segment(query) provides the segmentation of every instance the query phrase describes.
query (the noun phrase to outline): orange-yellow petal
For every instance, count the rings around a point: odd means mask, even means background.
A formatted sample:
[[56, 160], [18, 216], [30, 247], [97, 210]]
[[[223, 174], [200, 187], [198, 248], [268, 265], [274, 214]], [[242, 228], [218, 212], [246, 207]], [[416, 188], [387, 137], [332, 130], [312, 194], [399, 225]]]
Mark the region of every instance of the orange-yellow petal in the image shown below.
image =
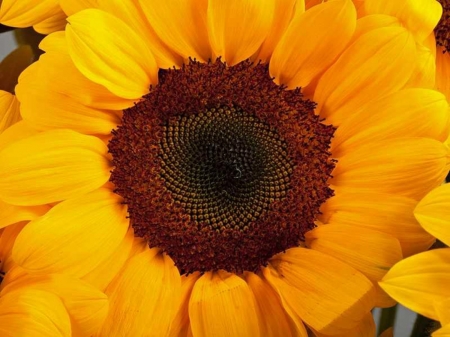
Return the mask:
[[264, 278], [254, 273], [248, 272], [244, 276], [253, 294], [256, 305], [256, 310], [258, 318], [260, 331], [260, 335], [266, 337], [277, 337], [281, 336], [286, 337], [307, 337], [308, 334], [302, 322], [299, 320], [300, 324], [296, 325], [291, 320], [289, 316], [284, 309], [279, 296]]
[[281, 37], [289, 25], [295, 13], [304, 12], [304, 5], [303, 1], [291, 0], [281, 0], [275, 2], [274, 14], [273, 15], [272, 25], [266, 38], [257, 52], [252, 58], [257, 62], [259, 61], [264, 62], [268, 62], [275, 48], [279, 42]]
[[185, 59], [191, 57], [204, 62], [211, 58], [211, 50], [208, 39], [208, 33], [206, 27], [206, 17], [208, 0], [171, 0], [156, 2], [157, 1], [138, 0], [139, 3], [148, 21], [161, 40], [177, 53]]
[[450, 297], [449, 297], [444, 300], [440, 302], [435, 303], [435, 309], [440, 322], [442, 326], [450, 324], [450, 314], [449, 310], [450, 306]]
[[417, 46], [417, 64], [409, 80], [405, 86], [408, 87], [434, 88], [435, 84], [436, 76], [436, 60], [432, 50], [423, 45], [418, 43]]
[[16, 141], [27, 138], [34, 135], [39, 132], [30, 125], [22, 120], [7, 128], [4, 132], [0, 134], [0, 152], [6, 147]]
[[208, 272], [198, 279], [193, 288], [189, 305], [189, 314], [192, 332], [195, 337], [207, 337], [211, 336], [220, 337], [238, 336], [247, 337], [260, 336], [257, 316], [251, 290], [245, 281], [236, 275], [223, 271]]
[[414, 211], [415, 216], [425, 230], [446, 244], [450, 246], [450, 184], [445, 184], [433, 190], [420, 201]]
[[442, 92], [446, 96], [449, 101], [450, 98], [450, 55], [448, 52], [444, 53], [442, 46], [436, 50], [436, 89]]
[[444, 141], [448, 138], [450, 127], [450, 112], [447, 100], [443, 94], [437, 91], [419, 88], [413, 88], [398, 91], [371, 103], [369, 107], [360, 110], [351, 117], [345, 119], [335, 132], [331, 147], [333, 157], [340, 157], [346, 153], [352, 152], [359, 144], [374, 143], [384, 140], [402, 137], [424, 137]]
[[69, 16], [78, 12], [84, 9], [93, 8], [97, 8], [99, 4], [99, 0], [59, 0], [60, 4], [60, 5], [65, 13]]
[[450, 324], [448, 324], [446, 325], [432, 333], [432, 337], [450, 337]]
[[406, 0], [402, 1], [380, 0], [365, 0], [364, 5], [366, 14], [385, 14], [397, 17], [403, 25], [409, 29], [415, 36], [420, 43], [430, 35], [440, 19], [442, 12], [442, 7], [437, 1], [423, 0]]
[[14, 124], [20, 120], [19, 102], [17, 100], [15, 96], [6, 91], [0, 90], [0, 133], [1, 133], [10, 126]]
[[324, 224], [339, 225], [347, 225], [375, 230], [389, 234], [398, 239], [402, 247], [404, 257], [423, 251], [430, 247], [434, 241], [433, 237], [420, 227], [413, 215], [413, 210], [418, 201], [409, 198], [393, 194], [369, 192], [371, 191], [360, 193], [343, 191], [340, 189], [335, 189], [335, 196], [327, 200], [322, 206], [320, 219]]
[[22, 290], [10, 292], [0, 298], [0, 336], [5, 337], [29, 336], [38, 337], [68, 337], [72, 336], [70, 318], [61, 300], [55, 295], [51, 293], [33, 289], [22, 289]]
[[436, 320], [440, 319], [435, 310], [434, 304], [444, 300], [450, 296], [450, 275], [449, 271], [450, 259], [450, 249], [437, 249], [421, 253], [401, 261], [394, 266], [386, 275], [380, 283], [380, 286], [393, 298], [403, 305], [420, 314]]
[[66, 273], [81, 277], [89, 272], [112, 254], [121, 243], [128, 229], [129, 221], [126, 217], [126, 207], [121, 204], [121, 199], [110, 191], [105, 189], [99, 189], [88, 194], [64, 201], [55, 206], [42, 217], [32, 221], [24, 228], [17, 238], [12, 255], [15, 262], [27, 270], [49, 273]]
[[350, 117], [354, 111], [370, 105], [371, 101], [398, 90], [403, 87], [411, 75], [417, 61], [415, 41], [409, 32], [401, 27], [386, 27], [373, 30], [363, 35], [347, 48], [339, 58], [325, 73], [319, 80], [314, 96], [314, 101], [318, 103], [317, 111], [322, 116], [327, 118], [327, 122], [339, 126], [343, 120]]
[[[26, 222], [21, 222], [11, 225], [4, 229], [0, 233], [0, 271], [7, 273], [16, 266], [15, 262], [12, 260], [11, 256], [12, 248], [17, 236], [26, 224]], [[3, 287], [3, 283], [7, 282], [1, 282]]]
[[275, 49], [270, 64], [270, 72], [277, 83], [286, 84], [288, 88], [305, 87], [318, 75], [327, 69], [344, 49], [351, 38], [356, 26], [356, 12], [351, 0], [335, 0], [320, 4], [293, 19], [291, 23]]
[[[376, 336], [376, 325], [372, 313], [373, 312], [369, 312], [360, 322], [355, 328], [351, 329], [339, 334], [333, 334], [332, 337], [372, 337]], [[330, 335], [326, 335], [315, 332], [315, 337], [327, 337]]]
[[268, 35], [272, 24], [275, 1], [271, 0], [260, 1], [258, 0], [209, 0], [208, 4], [207, 23], [210, 43], [215, 56], [221, 56], [223, 61], [232, 66], [248, 58], [258, 50], [264, 40]]
[[[311, 231], [307, 232], [305, 236], [307, 246], [313, 249], [334, 257], [351, 266], [358, 270], [374, 283], [375, 287], [377, 288], [377, 284], [391, 267], [396, 263], [402, 259], [402, 251], [399, 241], [394, 237], [388, 234], [365, 228], [347, 225], [324, 225], [318, 227]], [[381, 289], [376, 289], [377, 293], [376, 306], [381, 307], [387, 307], [396, 304], [386, 296]]]
[[61, 299], [71, 319], [73, 336], [92, 336], [101, 326], [108, 312], [108, 300], [106, 295], [91, 285], [78, 279], [64, 275], [54, 274], [47, 275], [29, 274], [11, 282], [2, 289], [2, 293], [16, 291], [20, 291], [21, 288], [30, 288], [53, 293]]
[[[368, 191], [386, 193], [392, 193], [409, 197], [419, 199], [442, 182], [447, 174], [448, 153], [442, 142], [427, 138], [413, 138], [401, 138], [376, 142], [361, 145], [340, 158], [333, 173], [332, 184], [341, 187], [358, 189], [360, 191]], [[418, 180], [421, 184], [415, 184]]]
[[121, 243], [111, 255], [103, 261], [90, 272], [83, 277], [83, 281], [84, 280], [91, 284], [95, 286], [99, 289], [103, 291], [120, 271], [124, 265], [126, 261], [129, 258], [134, 239], [134, 232], [132, 227], [130, 227]]
[[67, 17], [65, 13], [61, 10], [55, 14], [46, 18], [46, 19], [38, 23], [33, 25], [34, 30], [39, 33], [42, 34], [50, 34], [50, 33], [59, 31], [64, 30], [65, 27], [67, 23], [66, 19]]
[[263, 269], [263, 274], [275, 290], [279, 293], [284, 307], [291, 317], [297, 316], [313, 329], [323, 334], [336, 334], [355, 327], [359, 322], [372, 308], [374, 304], [374, 287], [368, 279], [355, 269], [333, 257], [314, 250], [302, 248], [293, 248], [272, 258], [268, 267]]
[[25, 221], [33, 220], [42, 215], [46, 213], [50, 208], [46, 205], [35, 206], [23, 207], [12, 205], [5, 203], [0, 200], [0, 228], [2, 228], [18, 222]]
[[147, 250], [131, 258], [106, 291], [110, 301], [110, 310], [99, 336], [109, 337], [130, 336], [144, 336], [150, 332], [155, 336], [164, 336], [168, 333], [170, 325], [179, 307], [181, 298], [181, 277], [171, 258], [155, 249]]
[[0, 8], [0, 21], [2, 24], [14, 27], [23, 27], [21, 28], [32, 26], [44, 20], [57, 14], [61, 9], [57, 0], [42, 0], [37, 2], [29, 1], [6, 0], [2, 0]]
[[74, 63], [81, 73], [94, 82], [104, 86], [113, 93], [120, 97], [130, 99], [139, 99], [148, 92], [151, 84], [156, 84], [158, 80], [158, 69], [154, 57], [145, 41], [125, 23], [113, 15], [97, 9], [87, 9], [68, 17], [69, 24], [66, 29], [66, 35], [69, 52]]
[[393, 328], [389, 328], [387, 329], [381, 333], [379, 337], [391, 337], [395, 336], [393, 334]]
[[4, 149], [0, 153], [0, 198], [6, 202], [17, 205], [36, 205], [49, 203], [75, 197], [93, 190], [101, 186], [109, 179], [110, 171], [109, 163], [106, 157], [107, 151], [106, 145], [99, 139], [95, 137], [82, 135], [68, 130], [54, 130], [41, 133], [14, 143]]

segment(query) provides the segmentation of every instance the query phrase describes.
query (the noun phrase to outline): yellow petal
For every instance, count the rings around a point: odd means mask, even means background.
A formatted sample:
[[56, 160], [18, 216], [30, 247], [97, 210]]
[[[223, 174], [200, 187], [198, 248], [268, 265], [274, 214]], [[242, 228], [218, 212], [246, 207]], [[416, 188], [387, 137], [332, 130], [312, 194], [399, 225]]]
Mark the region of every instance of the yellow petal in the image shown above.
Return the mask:
[[125, 23], [113, 15], [96, 9], [87, 9], [68, 17], [69, 24], [66, 29], [66, 35], [70, 55], [77, 68], [89, 79], [104, 86], [113, 93], [120, 97], [130, 99], [138, 99], [147, 93], [151, 84], [156, 84], [158, 79], [158, 69], [154, 58], [145, 41]]
[[436, 188], [423, 198], [418, 204], [414, 211], [415, 216], [425, 230], [446, 244], [450, 246], [450, 183]]
[[70, 318], [61, 300], [55, 295], [51, 293], [33, 289], [23, 289], [18, 291], [10, 292], [0, 298], [0, 336], [5, 337], [29, 336], [38, 337], [68, 337], [72, 336]]
[[179, 273], [172, 260], [167, 255], [159, 253], [157, 249], [147, 250], [131, 258], [118, 276], [106, 290], [110, 303], [110, 312], [99, 335], [107, 337], [132, 336], [146, 336], [150, 331], [153, 336], [165, 336], [176, 313], [180, 304], [181, 296], [181, 281]]
[[[86, 97], [92, 95], [96, 91], [88, 91], [93, 87], [98, 86], [86, 79], [83, 82], [89, 85], [77, 87], [77, 78], [72, 76], [71, 70], [78, 72], [66, 55], [66, 63], [62, 57], [52, 57], [54, 53], [49, 55], [44, 54], [39, 62], [33, 64], [22, 73], [16, 94], [21, 102], [21, 110], [22, 118], [35, 128], [40, 130], [63, 129], [71, 129], [78, 132], [88, 134], [109, 134], [120, 122], [120, 118], [110, 111], [100, 110], [83, 105], [76, 97], [70, 97], [78, 94], [66, 94], [72, 92], [87, 93]], [[60, 69], [65, 69], [66, 76], [60, 76]]]
[[418, 41], [421, 42], [426, 38], [427, 38], [437, 24], [442, 14], [442, 7], [437, 1], [419, 0], [392, 1], [388, 0], [364, 0], [365, 12], [368, 14], [385, 14], [397, 17], [403, 25], [409, 29], [415, 36]]
[[437, 49], [436, 56], [436, 89], [440, 91], [445, 94], [448, 100], [450, 99], [450, 53], [444, 53], [442, 47]]
[[124, 238], [120, 244], [112, 254], [107, 259], [103, 261], [90, 272], [83, 277], [83, 281], [84, 280], [91, 284], [95, 286], [99, 289], [103, 291], [120, 271], [128, 258], [129, 258], [134, 238], [134, 232], [131, 226]]
[[252, 57], [255, 61], [268, 62], [276, 46], [279, 42], [281, 37], [290, 23], [292, 18], [296, 12], [304, 12], [304, 5], [303, 1], [289, 0], [281, 0], [275, 2], [274, 14], [273, 15], [272, 25], [266, 38], [262, 44], [256, 55]]
[[19, 140], [24, 139], [37, 134], [39, 132], [30, 125], [22, 120], [16, 123], [10, 127], [0, 134], [0, 151], [14, 142]]
[[16, 142], [7, 147], [0, 152], [0, 198], [9, 203], [17, 205], [36, 205], [49, 203], [75, 197], [93, 190], [101, 186], [109, 179], [110, 169], [108, 161], [105, 157], [107, 153], [106, 145], [96, 137], [82, 135], [68, 130], [55, 130], [41, 133]]
[[181, 304], [178, 309], [177, 313], [175, 317], [171, 323], [170, 330], [168, 336], [172, 337], [176, 337], [187, 336], [190, 327], [189, 316], [188, 307], [189, 309], [189, 302], [194, 284], [195, 284], [199, 277], [202, 276], [197, 271], [196, 273], [190, 274], [186, 276], [181, 277]]
[[427, 138], [401, 138], [392, 140], [381, 141], [362, 145], [347, 153], [339, 159], [333, 174], [332, 184], [342, 187], [359, 189], [361, 191], [368, 191], [397, 194], [413, 198], [419, 199], [443, 181], [448, 171], [447, 162], [447, 150], [441, 142]]
[[253, 273], [249, 272], [245, 274], [245, 279], [253, 294], [256, 305], [256, 310], [258, 318], [260, 330], [260, 335], [266, 337], [277, 337], [281, 336], [286, 337], [292, 336], [293, 337], [307, 337], [308, 334], [301, 320], [299, 326], [297, 326], [290, 320], [289, 316], [284, 309], [279, 296], [271, 287], [265, 279]]
[[208, 40], [208, 34], [206, 28], [206, 16], [208, 0], [177, 0], [157, 1], [138, 0], [139, 3], [148, 21], [161, 40], [177, 53], [185, 59], [194, 58], [204, 62], [211, 58], [211, 50]]
[[279, 293], [284, 307], [291, 317], [299, 316], [308, 326], [321, 333], [328, 334], [335, 334], [355, 327], [359, 322], [372, 308], [374, 304], [374, 289], [372, 283], [354, 268], [330, 256], [314, 250], [302, 248], [292, 248], [283, 253], [276, 255], [270, 262], [269, 266], [263, 270], [264, 275], [271, 285]]
[[336, 131], [332, 143], [331, 149], [334, 157], [340, 157], [346, 153], [352, 152], [359, 144], [374, 143], [384, 140], [402, 137], [422, 137], [431, 138], [442, 141], [446, 140], [449, 134], [450, 126], [450, 111], [445, 96], [437, 91], [426, 89], [415, 88], [397, 91], [374, 102], [368, 107], [357, 112], [350, 118], [345, 119]]
[[317, 111], [322, 116], [327, 118], [327, 122], [337, 126], [355, 111], [369, 105], [371, 101], [398, 90], [403, 87], [411, 75], [416, 63], [416, 52], [415, 41], [409, 32], [401, 27], [387, 27], [373, 30], [363, 35], [347, 48], [337, 61], [331, 66], [319, 80], [313, 100], [318, 103]]
[[24, 207], [16, 206], [5, 203], [0, 200], [0, 228], [2, 228], [18, 222], [29, 220], [33, 220], [45, 213], [51, 208], [45, 205]]
[[98, 6], [98, 0], [59, 0], [61, 6], [65, 13], [69, 16], [78, 12], [84, 9], [93, 8], [97, 8]]
[[19, 103], [15, 97], [15, 96], [5, 91], [0, 90], [0, 134], [6, 129], [17, 122], [21, 119], [19, 109]]
[[286, 84], [288, 88], [305, 87], [318, 75], [328, 68], [344, 49], [351, 38], [356, 26], [356, 12], [351, 0], [337, 0], [326, 2], [316, 6], [295, 18], [281, 39], [275, 50], [270, 63], [270, 72], [277, 83]]
[[213, 52], [217, 56], [221, 56], [223, 61], [232, 66], [248, 58], [257, 51], [268, 34], [272, 24], [275, 1], [271, 0], [260, 1], [258, 0], [230, 0], [226, 1], [218, 0], [209, 0], [208, 5], [208, 12], [207, 19], [209, 38]]
[[[9, 226], [2, 231], [0, 235], [0, 271], [7, 273], [16, 266], [15, 262], [11, 259], [11, 251], [17, 236], [23, 228], [27, 222], [21, 222], [13, 225]], [[2, 286], [3, 286], [5, 282], [2, 282]]]
[[196, 283], [192, 291], [189, 306], [189, 314], [193, 335], [196, 337], [207, 337], [211, 336], [220, 337], [238, 336], [247, 337], [260, 336], [258, 320], [251, 291], [246, 282], [236, 275], [222, 271], [216, 272], [206, 272]]
[[[347, 225], [324, 225], [318, 227], [311, 231], [307, 232], [305, 236], [307, 246], [313, 249], [334, 257], [351, 266], [358, 270], [362, 273], [378, 287], [376, 282], [381, 280], [388, 270], [396, 263], [402, 259], [402, 251], [399, 241], [394, 237], [388, 234], [364, 228]], [[381, 307], [391, 306], [396, 304], [386, 296], [380, 289], [376, 289], [377, 293], [376, 306]], [[342, 242], [342, 238], [345, 238], [345, 243]]]
[[417, 203], [415, 200], [405, 197], [393, 194], [366, 192], [361, 193], [341, 191], [340, 189], [335, 189], [335, 196], [327, 200], [321, 207], [322, 214], [319, 219], [325, 224], [338, 225], [347, 225], [375, 230], [389, 234], [398, 239], [402, 247], [403, 253], [405, 257], [425, 250], [431, 246], [434, 241], [433, 237], [420, 227], [419, 223], [415, 219], [413, 215], [413, 210]]
[[446, 325], [432, 333], [432, 337], [450, 337], [450, 324], [448, 324]]
[[[168, 48], [157, 35], [153, 28], [151, 27], [137, 1], [133, 0], [98, 0], [100, 8], [104, 11], [115, 15], [123, 21], [148, 43], [157, 63], [160, 68], [171, 68], [174, 66], [181, 66], [183, 63], [183, 59], [173, 51]], [[159, 13], [161, 5], [165, 5], [166, 1], [157, 4]], [[145, 5], [147, 5], [148, 0]]]
[[450, 308], [450, 297], [440, 302], [436, 303], [435, 304], [435, 309], [440, 322], [442, 326], [450, 324], [450, 314], [448, 309]]
[[401, 27], [401, 23], [395, 17], [383, 14], [371, 14], [373, 15], [368, 15], [361, 18], [357, 20], [357, 24], [355, 32], [352, 38], [352, 41], [355, 41], [364, 34], [373, 30], [385, 27]]
[[32, 221], [24, 228], [17, 238], [12, 255], [16, 263], [28, 270], [50, 273], [67, 273], [80, 277], [88, 273], [108, 257], [113, 254], [122, 241], [128, 229], [129, 221], [126, 217], [126, 207], [121, 204], [121, 200], [116, 194], [104, 189], [100, 189], [85, 195], [64, 201], [55, 206], [42, 217]]
[[9, 0], [2, 0], [0, 8], [0, 21], [2, 24], [14, 27], [28, 27], [38, 23], [56, 14], [61, 11], [58, 0], [42, 0], [38, 2]]
[[448, 272], [450, 263], [450, 249], [435, 249], [408, 258], [397, 263], [386, 275], [380, 283], [380, 286], [393, 298], [403, 305], [420, 314], [436, 320], [439, 319], [434, 308], [434, 304], [444, 300], [450, 296], [450, 289], [448, 285], [450, 282], [450, 273]]
[[75, 278], [64, 275], [53, 274], [47, 275], [40, 275], [30, 274], [20, 278], [16, 281], [10, 282], [1, 292], [19, 291], [24, 288], [30, 288], [50, 292], [58, 296], [62, 301], [71, 319], [72, 325], [72, 334], [75, 336], [92, 336], [101, 326], [108, 312], [108, 300], [105, 294], [87, 283]]
[[[373, 316], [370, 311], [359, 323], [355, 328], [351, 329], [339, 334], [333, 334], [332, 337], [372, 337], [376, 336], [376, 325]], [[314, 337], [327, 337], [329, 336], [321, 334], [316, 332]]]
[[66, 18], [67, 17], [65, 13], [61, 10], [54, 15], [48, 17], [44, 20], [38, 23], [33, 25], [34, 30], [39, 33], [42, 34], [49, 34], [53, 32], [64, 30], [65, 27], [67, 23]]
[[434, 88], [435, 84], [436, 76], [436, 64], [435, 57], [432, 51], [428, 48], [423, 45], [418, 43], [417, 46], [417, 58], [418, 56], [417, 64], [409, 80], [405, 86], [408, 87]]

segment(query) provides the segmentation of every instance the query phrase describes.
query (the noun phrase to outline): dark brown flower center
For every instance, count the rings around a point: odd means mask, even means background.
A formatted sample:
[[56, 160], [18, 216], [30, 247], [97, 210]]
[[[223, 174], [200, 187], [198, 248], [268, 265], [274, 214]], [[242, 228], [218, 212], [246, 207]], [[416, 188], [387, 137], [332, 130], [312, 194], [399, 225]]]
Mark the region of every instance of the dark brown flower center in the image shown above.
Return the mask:
[[434, 31], [435, 31], [436, 42], [438, 46], [444, 47], [444, 52], [450, 51], [450, 0], [437, 0], [442, 5], [443, 11], [441, 18], [439, 22]]
[[266, 264], [273, 255], [298, 245], [307, 231], [313, 228], [320, 205], [333, 194], [327, 182], [334, 165], [327, 150], [335, 128], [321, 123], [313, 111], [315, 104], [302, 98], [299, 90], [288, 91], [272, 82], [266, 65], [253, 65], [248, 60], [230, 68], [219, 60], [211, 64], [192, 61], [181, 69], [161, 71], [158, 85], [138, 104], [124, 111], [122, 125], [115, 130], [109, 145], [114, 167], [111, 180], [127, 205], [131, 223], [137, 236], [145, 238], [151, 247], [158, 247], [171, 256], [182, 274], [222, 269], [232, 272], [253, 271]]

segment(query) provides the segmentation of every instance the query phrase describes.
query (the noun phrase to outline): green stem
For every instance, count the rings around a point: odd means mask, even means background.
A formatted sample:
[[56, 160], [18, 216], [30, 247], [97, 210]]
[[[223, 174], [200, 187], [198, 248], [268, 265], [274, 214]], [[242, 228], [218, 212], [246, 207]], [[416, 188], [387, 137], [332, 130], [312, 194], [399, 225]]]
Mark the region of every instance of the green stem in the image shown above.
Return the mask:
[[427, 337], [431, 336], [431, 333], [437, 329], [435, 328], [438, 328], [437, 322], [433, 320], [418, 314], [416, 320], [414, 324], [413, 330], [411, 334], [411, 337]]
[[397, 305], [394, 306], [389, 308], [385, 308], [381, 310], [381, 314], [378, 327], [378, 335], [380, 334], [387, 329], [394, 326], [397, 310]]

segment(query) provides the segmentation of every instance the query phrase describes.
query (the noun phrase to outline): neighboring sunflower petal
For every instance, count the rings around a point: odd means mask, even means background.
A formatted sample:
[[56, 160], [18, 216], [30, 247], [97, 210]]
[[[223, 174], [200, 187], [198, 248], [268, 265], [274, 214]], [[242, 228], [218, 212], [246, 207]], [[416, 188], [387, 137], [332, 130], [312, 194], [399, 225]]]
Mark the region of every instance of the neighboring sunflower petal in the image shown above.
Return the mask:
[[68, 18], [69, 24], [66, 29], [66, 34], [69, 52], [77, 68], [89, 79], [104, 86], [113, 93], [123, 98], [132, 99], [139, 99], [148, 92], [151, 84], [156, 84], [158, 80], [158, 69], [154, 58], [147, 44], [141, 37], [122, 21], [111, 14], [95, 9], [88, 9], [77, 13]]
[[366, 14], [385, 14], [397, 17], [403, 25], [409, 29], [415, 36], [418, 41], [421, 42], [429, 36], [439, 21], [442, 14], [442, 8], [438, 1], [422, 0], [390, 1], [392, 0], [365, 0], [364, 5]]
[[206, 62], [211, 58], [211, 50], [208, 39], [208, 35], [206, 27], [206, 16], [208, 0], [178, 0], [156, 1], [138, 0], [139, 3], [148, 21], [161, 40], [186, 60], [190, 57]]
[[295, 13], [304, 12], [304, 8], [300, 8], [304, 5], [303, 1], [291, 0], [281, 0], [275, 2], [275, 6], [271, 29], [270, 30], [266, 38], [257, 52], [252, 58], [257, 62], [259, 61], [268, 63], [274, 50], [276, 46], [279, 42], [281, 37], [290, 23], [292, 18]]
[[357, 20], [357, 24], [355, 32], [353, 36], [352, 35], [352, 40], [355, 41], [364, 34], [376, 29], [388, 27], [401, 27], [401, 24], [397, 18], [392, 16], [381, 14], [373, 14], [371, 15], [365, 16]]
[[[429, 138], [401, 138], [388, 140], [361, 145], [340, 158], [333, 173], [332, 184], [347, 188], [355, 188], [360, 190], [385, 193], [393, 193], [417, 199], [421, 199], [424, 195], [437, 186], [443, 181], [448, 171], [448, 153], [443, 143]], [[415, 184], [418, 180], [421, 184]], [[404, 172], [409, 172], [405, 176]]]
[[110, 301], [110, 310], [99, 336], [111, 337], [116, 336], [145, 336], [150, 330], [154, 336], [165, 336], [169, 330], [170, 324], [175, 316], [180, 304], [181, 296], [181, 277], [171, 258], [155, 249], [147, 250], [131, 258], [106, 291]]
[[247, 337], [259, 336], [260, 334], [255, 306], [252, 293], [246, 282], [236, 275], [222, 270], [215, 272], [208, 272], [198, 279], [193, 288], [189, 304], [189, 314], [192, 332], [195, 337], [207, 337], [211, 336], [220, 337], [238, 336]]
[[[12, 260], [11, 256], [12, 248], [17, 237], [20, 232], [27, 223], [24, 221], [11, 225], [4, 229], [0, 233], [0, 271], [7, 273], [14, 268], [17, 264]], [[6, 282], [2, 282], [1, 286], [4, 286]]]
[[21, 118], [19, 108], [19, 103], [14, 95], [6, 91], [0, 90], [0, 133], [1, 133], [10, 126], [18, 122]]
[[[398, 240], [394, 237], [388, 234], [360, 227], [345, 225], [322, 225], [305, 234], [306, 242], [307, 246], [313, 249], [334, 257], [362, 272], [367, 278], [374, 282], [375, 287], [379, 287], [376, 282], [381, 280], [388, 270], [396, 263], [402, 259], [402, 251]], [[381, 307], [391, 306], [396, 303], [385, 296], [379, 288], [378, 290], [376, 306]], [[345, 244], [342, 244], [342, 240], [345, 236]]]
[[450, 297], [443, 301], [436, 303], [435, 304], [435, 309], [440, 322], [442, 326], [444, 326], [450, 324], [450, 314], [449, 310], [450, 306]]
[[416, 218], [420, 223], [424, 229], [447, 245], [450, 245], [450, 183], [436, 188], [423, 198], [418, 204], [414, 211], [414, 214]]
[[[268, 267], [263, 269], [263, 274], [272, 286], [279, 293], [285, 309], [291, 316], [298, 316], [309, 326], [320, 333], [329, 334], [336, 334], [355, 327], [359, 322], [372, 308], [374, 304], [374, 288], [371, 282], [354, 268], [330, 256], [314, 250], [302, 248], [293, 248], [272, 258]], [[324, 298], [323, 294], [330, 294]]]
[[352, 116], [353, 112], [368, 106], [373, 100], [396, 91], [403, 87], [411, 75], [417, 61], [415, 41], [409, 32], [401, 27], [388, 27], [373, 30], [363, 35], [347, 48], [337, 61], [331, 66], [319, 80], [314, 96], [314, 101], [318, 103], [317, 113], [326, 118], [328, 123], [338, 126], [344, 120]]
[[60, 5], [65, 13], [69, 16], [74, 14], [82, 10], [92, 8], [97, 8], [98, 6], [99, 0], [59, 0], [60, 4]]
[[42, 217], [30, 222], [17, 237], [12, 256], [16, 263], [28, 270], [50, 273], [65, 273], [81, 277], [88, 273], [113, 253], [121, 243], [128, 229], [129, 221], [126, 217], [126, 207], [122, 205], [120, 197], [105, 189], [100, 189], [85, 195], [64, 201], [55, 206]]
[[275, 1], [271, 0], [260, 1], [258, 0], [209, 0], [208, 5], [207, 23], [210, 43], [215, 56], [221, 56], [223, 61], [232, 66], [248, 58], [258, 50], [264, 40], [268, 35], [272, 24]]
[[107, 151], [106, 145], [99, 139], [95, 137], [82, 135], [68, 130], [54, 130], [41, 133], [36, 135], [16, 142], [7, 147], [0, 152], [0, 198], [8, 203], [27, 206], [44, 204], [75, 197], [93, 190], [101, 186], [110, 178], [110, 167], [106, 157]]
[[450, 55], [448, 52], [444, 53], [442, 48], [437, 48], [436, 55], [436, 89], [442, 92], [446, 96], [449, 101], [450, 99]]
[[131, 226], [124, 238], [120, 244], [116, 249], [107, 259], [103, 261], [91, 271], [88, 274], [84, 275], [82, 279], [104, 291], [109, 284], [120, 271], [130, 256], [133, 243], [134, 239], [134, 232]]
[[18, 291], [22, 288], [30, 288], [53, 293], [61, 299], [71, 319], [73, 336], [93, 336], [101, 326], [108, 312], [108, 300], [106, 295], [91, 285], [78, 279], [62, 275], [55, 274], [47, 275], [36, 275], [30, 274], [20, 278], [16, 281], [12, 280], [7, 286], [2, 289], [2, 292]]
[[334, 157], [338, 158], [346, 153], [350, 153], [361, 144], [374, 143], [384, 140], [401, 137], [419, 137], [432, 138], [443, 142], [447, 139], [450, 126], [450, 115], [448, 103], [444, 95], [437, 91], [419, 88], [411, 88], [398, 91], [373, 102], [370, 106], [357, 112], [350, 118], [346, 118], [335, 132], [331, 148]]
[[[183, 59], [173, 51], [168, 48], [158, 36], [145, 17], [143, 12], [136, 0], [99, 0], [99, 7], [104, 11], [114, 15], [121, 19], [142, 37], [148, 43], [157, 63], [160, 68], [171, 68], [174, 66], [181, 66], [183, 63]], [[166, 1], [157, 3], [158, 10], [167, 3]], [[149, 5], [147, 1], [144, 5]]]
[[42, 21], [59, 13], [61, 9], [57, 0], [43, 0], [36, 2], [32, 1], [2, 0], [0, 8], [0, 22], [5, 25], [22, 28], [32, 26]]
[[175, 317], [171, 323], [170, 331], [167, 336], [173, 337], [177, 337], [186, 336], [190, 328], [189, 315], [189, 302], [191, 295], [193, 287], [200, 276], [200, 273], [196, 272], [197, 273], [186, 275], [181, 278], [181, 304], [178, 309], [177, 313]]
[[11, 126], [3, 132], [0, 136], [0, 152], [6, 147], [15, 142], [19, 140], [24, 139], [36, 135], [38, 131], [22, 120], [18, 122]]
[[[333, 334], [332, 337], [372, 337], [376, 336], [376, 325], [374, 321], [374, 317], [370, 311], [360, 322], [355, 328], [346, 331], [340, 334]], [[315, 332], [315, 337], [329, 337], [329, 335], [325, 335]]]
[[72, 336], [70, 318], [61, 300], [55, 295], [51, 293], [33, 289], [21, 289], [23, 290], [6, 293], [0, 299], [0, 336], [5, 337], [29, 336], [38, 337], [68, 337]]
[[428, 48], [420, 44], [417, 44], [417, 52], [418, 62], [413, 72], [411, 77], [405, 86], [415, 88], [413, 87], [422, 88], [434, 88], [436, 79], [436, 61], [435, 56], [432, 51]]
[[253, 293], [256, 306], [256, 311], [259, 319], [260, 335], [266, 337], [277, 337], [281, 336], [286, 337], [307, 337], [308, 334], [303, 324], [299, 326], [295, 326], [284, 309], [278, 294], [274, 291], [267, 281], [256, 274], [249, 272], [245, 274], [245, 279]]
[[[326, 70], [344, 49], [351, 38], [356, 26], [356, 14], [354, 6], [350, 0], [337, 0], [326, 2], [316, 6], [295, 18], [291, 23], [275, 49], [270, 64], [270, 74], [275, 77], [277, 83], [285, 84], [288, 88], [305, 87], [319, 74]], [[310, 26], [315, 28], [310, 30]]]
[[[76, 86], [77, 82], [70, 70], [76, 70], [72, 64], [64, 62], [62, 57], [53, 57], [45, 54], [41, 58], [41, 62], [35, 63], [26, 69], [21, 75], [17, 89], [17, 97], [24, 102], [21, 105], [21, 110], [22, 118], [35, 128], [40, 130], [63, 129], [71, 129], [78, 132], [88, 134], [109, 134], [120, 122], [120, 118], [110, 111], [100, 110], [83, 105], [77, 99], [70, 99], [66, 93], [75, 92], [85, 92], [94, 93], [89, 89], [95, 89], [96, 84], [85, 79], [85, 83], [89, 82], [95, 85], [87, 85], [81, 90], [77, 90]], [[63, 76], [55, 74], [60, 72], [64, 68], [68, 76]]]
[[65, 27], [67, 23], [66, 18], [67, 18], [66, 14], [62, 11], [59, 11], [59, 12], [34, 25], [33, 26], [34, 30], [39, 33], [42, 34], [50, 34], [50, 33], [59, 31], [64, 30]]
[[432, 333], [432, 337], [450, 337], [450, 324], [448, 324], [446, 325]]
[[45, 205], [38, 206], [24, 207], [16, 206], [5, 203], [0, 200], [0, 228], [2, 228], [18, 222], [25, 221], [33, 220], [45, 213], [51, 208]]
[[402, 247], [404, 257], [423, 251], [430, 247], [435, 239], [423, 229], [416, 220], [413, 215], [413, 210], [418, 201], [409, 198], [393, 194], [377, 193], [370, 191], [360, 193], [343, 191], [337, 188], [333, 197], [329, 199], [322, 205], [320, 219], [324, 224], [339, 225], [340, 224], [366, 228], [387, 233], [398, 239]]
[[389, 271], [380, 283], [380, 285], [390, 296], [410, 309], [424, 316], [437, 320], [439, 318], [435, 311], [434, 304], [444, 300], [450, 296], [450, 287], [447, 286], [450, 284], [450, 274], [448, 271], [450, 263], [450, 249], [436, 249], [413, 256], [398, 263]]

